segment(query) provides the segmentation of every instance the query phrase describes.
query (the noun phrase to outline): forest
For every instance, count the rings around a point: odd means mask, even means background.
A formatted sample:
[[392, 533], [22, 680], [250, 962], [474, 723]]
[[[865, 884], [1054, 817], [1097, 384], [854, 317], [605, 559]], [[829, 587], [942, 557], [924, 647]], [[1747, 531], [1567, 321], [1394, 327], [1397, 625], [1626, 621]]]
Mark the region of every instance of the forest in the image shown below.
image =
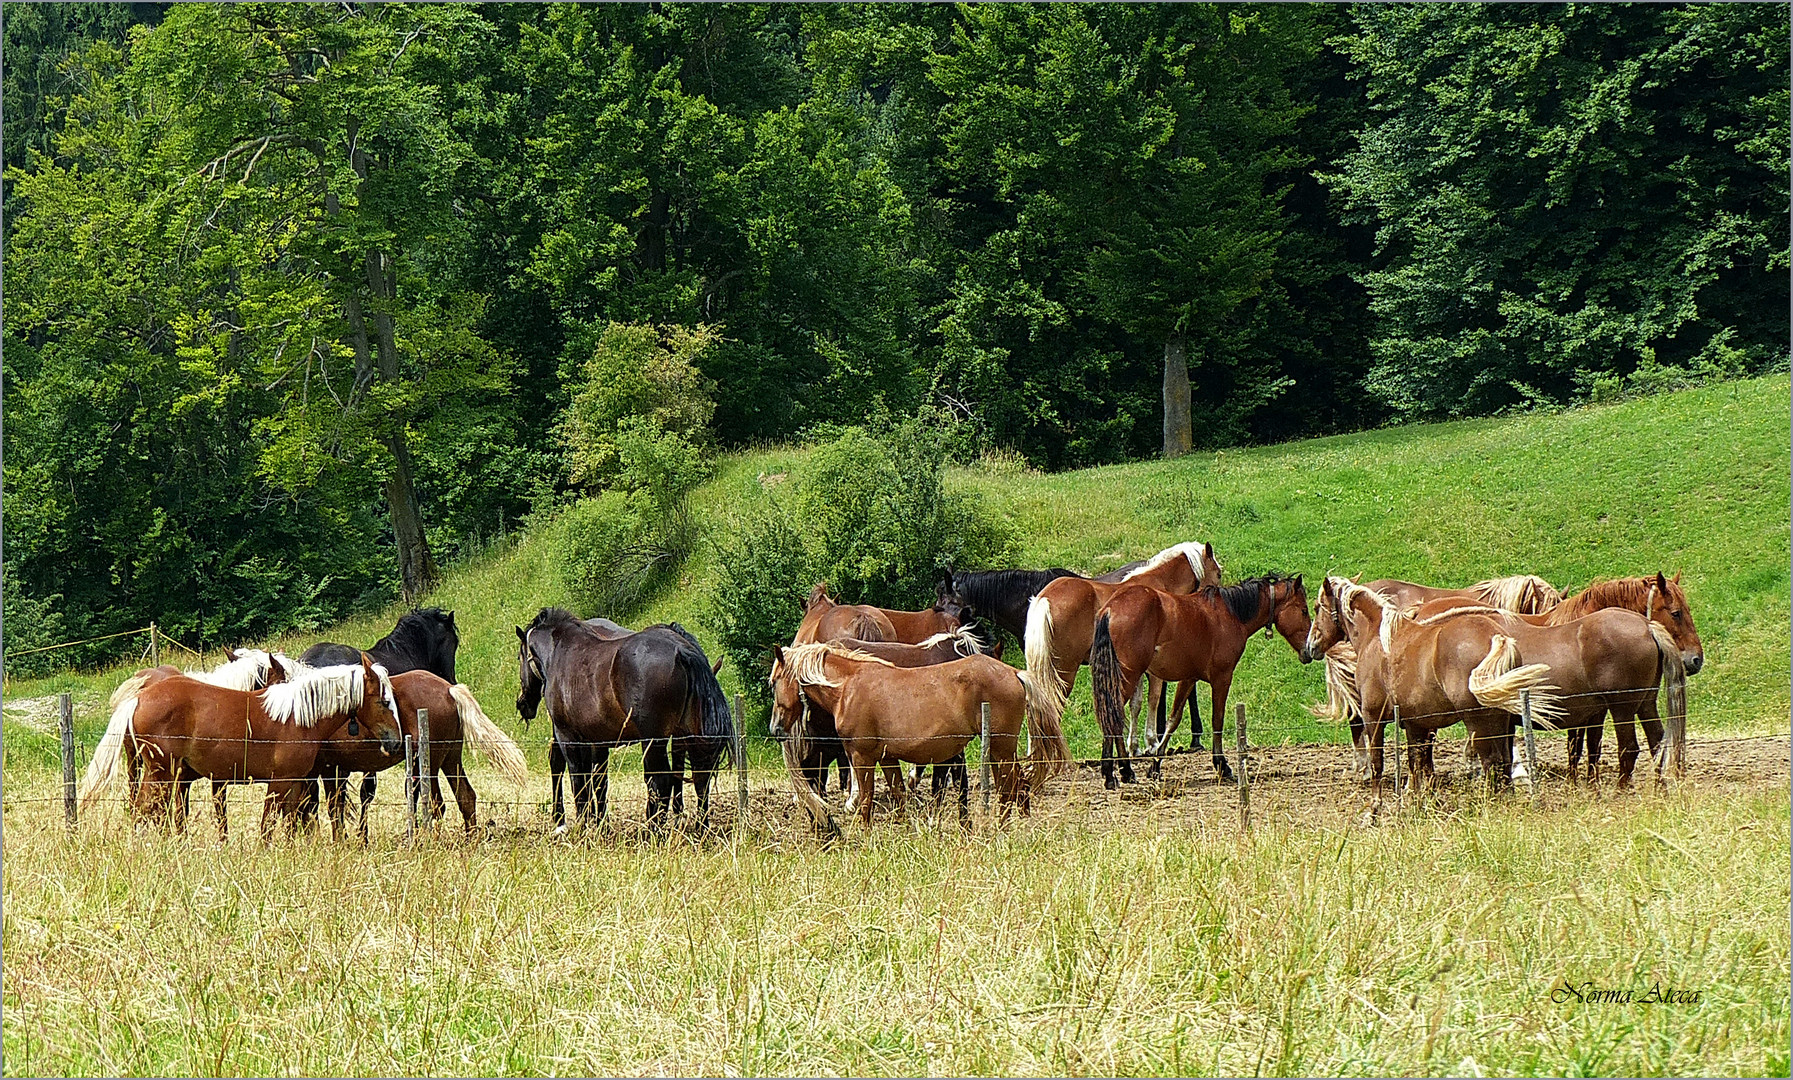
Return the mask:
[[[314, 627], [427, 592], [445, 566], [571, 506], [676, 518], [678, 495], [729, 449], [924, 428], [962, 461], [999, 453], [1051, 471], [1434, 419], [1549, 409], [1788, 369], [1789, 5], [75, 4], [4, 7], [4, 624], [10, 652], [146, 625], [207, 645]], [[56, 663], [106, 659], [105, 642]]]

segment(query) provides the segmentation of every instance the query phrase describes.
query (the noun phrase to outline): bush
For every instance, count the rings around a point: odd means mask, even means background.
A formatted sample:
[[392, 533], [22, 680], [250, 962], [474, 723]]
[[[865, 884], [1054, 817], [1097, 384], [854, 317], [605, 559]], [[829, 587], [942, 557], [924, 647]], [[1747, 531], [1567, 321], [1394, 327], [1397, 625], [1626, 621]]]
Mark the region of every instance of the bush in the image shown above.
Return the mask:
[[854, 427], [816, 448], [794, 481], [767, 493], [734, 526], [718, 551], [718, 588], [712, 599], [712, 620], [746, 684], [764, 702], [765, 681], [752, 675], [768, 671], [771, 647], [788, 642], [802, 618], [803, 604], [815, 582], [825, 581], [838, 599], [913, 610], [932, 603], [937, 570], [944, 565], [995, 565], [1014, 556], [1010, 531], [971, 495], [945, 491], [942, 474], [957, 435], [937, 416], [909, 418], [877, 435]]
[[[594, 489], [612, 486], [624, 466], [620, 444], [623, 426], [633, 420], [638, 429], [677, 436], [694, 446], [704, 442], [714, 410], [711, 382], [700, 373], [699, 362], [721, 343], [720, 332], [714, 327], [664, 327], [611, 323], [605, 328], [576, 377], [569, 380], [570, 402], [560, 428], [572, 484]], [[568, 352], [583, 351], [578, 340]]]
[[643, 606], [672, 575], [687, 554], [692, 540], [688, 514], [680, 513], [670, 521], [646, 493], [611, 490], [571, 505], [556, 524], [553, 545], [554, 562], [568, 591], [581, 611], [622, 620]]

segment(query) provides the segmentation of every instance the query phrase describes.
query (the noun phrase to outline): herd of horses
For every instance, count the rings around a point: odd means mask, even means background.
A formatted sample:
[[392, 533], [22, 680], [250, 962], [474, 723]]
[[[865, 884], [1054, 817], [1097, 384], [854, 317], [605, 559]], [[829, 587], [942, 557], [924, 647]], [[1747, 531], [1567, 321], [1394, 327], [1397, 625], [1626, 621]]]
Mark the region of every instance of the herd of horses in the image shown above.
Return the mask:
[[[1211, 545], [1191, 540], [1096, 578], [1056, 569], [941, 572], [933, 607], [913, 612], [838, 602], [818, 583], [789, 645], [771, 649], [771, 733], [781, 741], [796, 800], [819, 825], [837, 828], [825, 797], [830, 766], [837, 767], [846, 810], [871, 825], [876, 772], [882, 771], [900, 807], [930, 765], [936, 797], [956, 785], [961, 821], [969, 815], [965, 747], [982, 736], [1005, 818], [1072, 762], [1062, 718], [1080, 668], [1089, 665], [1106, 787], [1135, 782], [1136, 761], [1155, 776], [1187, 706], [1193, 749], [1202, 745], [1197, 683], [1209, 684], [1213, 767], [1221, 780], [1233, 777], [1221, 741], [1233, 675], [1253, 634], [1282, 637], [1302, 664], [1323, 661], [1327, 702], [1315, 712], [1350, 724], [1359, 781], [1381, 785], [1386, 725], [1398, 721], [1407, 739], [1410, 783], [1430, 782], [1435, 732], [1462, 722], [1479, 767], [1497, 779], [1518, 776], [1513, 748], [1523, 709], [1537, 725], [1568, 730], [1572, 777], [1585, 745], [1589, 780], [1596, 776], [1606, 715], [1619, 735], [1619, 784], [1632, 782], [1640, 720], [1652, 753], [1664, 746], [1663, 716], [1685, 716], [1685, 680], [1705, 659], [1678, 574], [1600, 581], [1567, 598], [1536, 575], [1491, 579], [1460, 590], [1327, 576], [1312, 607], [1301, 575], [1266, 574], [1226, 584]], [[469, 832], [476, 827], [476, 800], [460, 757], [472, 745], [517, 784], [526, 778], [523, 755], [455, 676], [454, 614], [432, 608], [405, 614], [392, 633], [366, 649], [320, 642], [297, 658], [244, 649], [211, 673], [163, 667], [137, 672], [113, 693], [111, 720], [80, 789], [89, 803], [121, 776], [135, 813], [183, 826], [192, 781], [210, 779], [221, 837], [226, 834], [225, 794], [230, 784], [264, 782], [263, 838], [283, 819], [290, 831], [327, 809], [338, 838], [345, 833], [348, 778], [361, 772], [359, 831], [364, 840], [378, 772], [400, 763], [423, 715], [428, 725], [430, 815], [444, 813], [435, 777], [446, 776]], [[735, 751], [735, 723], [713, 666], [693, 635], [675, 622], [637, 630], [548, 607], [518, 634], [518, 714], [526, 726], [545, 706], [550, 723], [551, 817], [557, 832], [568, 827], [560, 780], [566, 773], [579, 821], [593, 823], [606, 814], [610, 749], [643, 743], [650, 825], [682, 812], [688, 768], [702, 826], [714, 777]], [[1024, 670], [1002, 661], [1002, 633], [1023, 643]], [[1149, 739], [1139, 729], [1142, 708], [1155, 722]]]

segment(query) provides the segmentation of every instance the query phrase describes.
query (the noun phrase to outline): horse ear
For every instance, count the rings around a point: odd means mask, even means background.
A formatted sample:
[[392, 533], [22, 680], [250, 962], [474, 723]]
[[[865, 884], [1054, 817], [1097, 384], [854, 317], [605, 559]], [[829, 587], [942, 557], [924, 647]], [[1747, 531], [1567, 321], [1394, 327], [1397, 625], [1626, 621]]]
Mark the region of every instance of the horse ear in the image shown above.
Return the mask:
[[1682, 575], [1682, 571], [1677, 571], [1677, 574], [1671, 579], [1672, 583], [1677, 584], [1680, 582]]
[[712, 666], [712, 676], [718, 675], [726, 659], [726, 655], [718, 658]]
[[783, 663], [785, 651], [782, 646], [775, 646], [774, 651], [774, 660], [775, 664], [779, 663]]
[[516, 626], [515, 631], [520, 641], [526, 641], [526, 633], [520, 626]]
[[1657, 588], [1664, 593], [1668, 593], [1668, 583], [1659, 569], [1656, 579]]

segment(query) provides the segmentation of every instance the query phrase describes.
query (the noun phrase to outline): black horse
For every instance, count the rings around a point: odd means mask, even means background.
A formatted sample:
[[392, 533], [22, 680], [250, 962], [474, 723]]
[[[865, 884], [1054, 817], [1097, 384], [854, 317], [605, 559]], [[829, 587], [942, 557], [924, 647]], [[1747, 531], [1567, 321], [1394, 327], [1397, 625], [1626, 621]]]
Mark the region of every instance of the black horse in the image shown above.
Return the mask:
[[608, 755], [613, 747], [645, 742], [644, 769], [648, 785], [647, 817], [651, 825], [662, 823], [682, 787], [682, 768], [674, 772], [667, 745], [682, 749], [691, 765], [700, 825], [707, 818], [709, 785], [726, 752], [731, 751], [734, 728], [729, 706], [706, 656], [694, 637], [675, 622], [616, 637], [607, 636], [563, 609], [543, 608], [527, 630], [519, 626], [519, 715], [528, 721], [545, 702], [554, 731], [554, 744], [569, 771], [578, 815], [587, 822], [601, 819], [607, 807]]
[[[429, 671], [451, 684], [456, 683], [456, 656], [459, 641], [452, 611], [434, 607], [409, 611], [400, 618], [392, 631], [365, 650], [374, 662], [384, 665], [390, 676], [414, 670]], [[314, 666], [360, 663], [363, 650], [339, 643], [321, 642], [306, 649], [299, 658], [301, 663]], [[320, 763], [317, 775], [327, 797], [334, 799], [346, 782], [348, 774], [327, 763]], [[376, 774], [365, 773], [361, 789], [362, 822], [378, 788]], [[318, 801], [316, 789], [302, 801], [300, 813], [305, 818], [315, 817]]]

